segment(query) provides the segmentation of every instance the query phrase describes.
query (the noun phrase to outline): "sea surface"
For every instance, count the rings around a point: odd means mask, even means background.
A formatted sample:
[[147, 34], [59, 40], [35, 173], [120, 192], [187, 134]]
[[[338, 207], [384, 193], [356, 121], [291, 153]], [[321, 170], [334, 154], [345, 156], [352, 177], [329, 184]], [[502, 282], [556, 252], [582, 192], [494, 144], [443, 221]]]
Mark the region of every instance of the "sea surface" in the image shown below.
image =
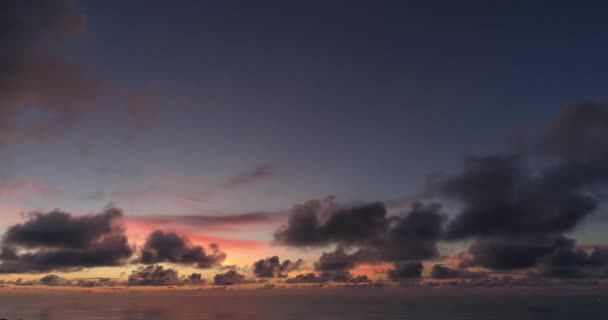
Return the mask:
[[608, 292], [597, 290], [590, 292], [547, 291], [539, 292], [459, 289], [455, 290], [400, 290], [371, 288], [332, 290], [328, 289], [284, 290], [280, 289], [225, 292], [184, 291], [166, 292], [90, 292], [85, 290], [77, 292], [20, 292], [12, 294], [7, 288], [0, 291], [0, 319], [47, 320], [84, 320], [88, 319], [121, 320], [149, 320], [164, 319], [187, 320], [211, 319], [224, 320], [281, 319], [310, 320], [405, 319], [478, 319], [489, 320], [538, 319], [565, 320], [608, 319]]

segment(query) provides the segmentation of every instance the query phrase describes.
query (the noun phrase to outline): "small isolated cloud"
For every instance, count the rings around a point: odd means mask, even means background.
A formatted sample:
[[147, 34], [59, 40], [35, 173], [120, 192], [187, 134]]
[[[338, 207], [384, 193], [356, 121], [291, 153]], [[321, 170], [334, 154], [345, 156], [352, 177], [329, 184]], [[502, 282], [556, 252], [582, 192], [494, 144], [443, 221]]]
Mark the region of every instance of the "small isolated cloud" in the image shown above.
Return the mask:
[[243, 172], [229, 179], [222, 186], [225, 188], [234, 188], [249, 185], [270, 179], [276, 177], [276, 168], [269, 164], [263, 164], [249, 171]]
[[219, 265], [226, 259], [226, 254], [220, 250], [216, 244], [210, 244], [207, 251], [202, 246], [190, 244], [188, 239], [173, 232], [165, 232], [158, 230], [151, 233], [148, 237], [140, 252], [140, 257], [136, 262], [147, 264], [164, 262], [168, 262], [189, 265], [193, 265], [199, 268], [211, 268]]
[[59, 276], [53, 274], [49, 274], [39, 279], [39, 283], [43, 285], [51, 286], [55, 285], [59, 285], [66, 282]]

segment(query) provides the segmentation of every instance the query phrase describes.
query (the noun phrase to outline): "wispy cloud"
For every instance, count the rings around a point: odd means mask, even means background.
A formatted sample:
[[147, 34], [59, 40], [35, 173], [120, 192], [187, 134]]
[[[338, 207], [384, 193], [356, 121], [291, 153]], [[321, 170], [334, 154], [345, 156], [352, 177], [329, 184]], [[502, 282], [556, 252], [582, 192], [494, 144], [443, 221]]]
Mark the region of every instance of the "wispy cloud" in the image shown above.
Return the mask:
[[267, 180], [273, 178], [277, 175], [276, 167], [270, 164], [263, 164], [248, 171], [240, 173], [233, 177], [229, 179], [221, 186], [224, 188], [234, 188], [242, 186], [249, 185]]

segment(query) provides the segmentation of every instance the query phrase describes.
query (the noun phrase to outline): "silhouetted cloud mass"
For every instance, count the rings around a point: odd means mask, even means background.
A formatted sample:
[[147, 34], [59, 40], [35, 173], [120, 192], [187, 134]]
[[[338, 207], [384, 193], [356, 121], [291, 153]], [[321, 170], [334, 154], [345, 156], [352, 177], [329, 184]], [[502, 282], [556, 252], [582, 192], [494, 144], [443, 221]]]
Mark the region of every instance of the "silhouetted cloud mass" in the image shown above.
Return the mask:
[[123, 214], [120, 209], [113, 207], [108, 207], [101, 213], [82, 216], [74, 216], [68, 213], [57, 210], [46, 213], [33, 213], [26, 222], [9, 227], [3, 237], [2, 248], [0, 256], [0, 273], [46, 272], [53, 270], [66, 271], [89, 267], [123, 265], [133, 252], [128, 243], [121, 220]]
[[315, 269], [320, 271], [343, 270], [350, 269], [360, 263], [376, 263], [385, 261], [394, 262], [432, 258], [438, 255], [436, 243], [441, 238], [444, 215], [440, 213], [440, 206], [433, 204], [414, 203], [408, 211], [400, 215], [388, 215], [383, 203], [374, 203], [348, 207], [342, 207], [335, 203], [332, 197], [321, 201], [314, 200], [293, 208], [287, 224], [275, 232], [275, 243], [295, 247], [325, 246], [332, 244], [338, 244], [334, 252], [324, 253], [315, 264]]
[[254, 275], [258, 277], [267, 278], [279, 277], [280, 278], [287, 277], [289, 272], [299, 270], [302, 266], [304, 262], [300, 259], [293, 261], [287, 260], [280, 262], [279, 256], [273, 256], [265, 259], [261, 259], [257, 261], [253, 264], [252, 270]]
[[138, 262], [146, 264], [163, 262], [167, 262], [191, 265], [194, 265], [199, 268], [211, 268], [220, 264], [225, 260], [226, 254], [220, 250], [216, 244], [210, 244], [208, 252], [201, 246], [197, 245], [191, 245], [187, 238], [172, 232], [165, 232], [158, 230], [151, 233], [148, 237], [141, 251]]
[[422, 273], [424, 267], [423, 267], [422, 263], [418, 262], [408, 262], [404, 263], [399, 263], [395, 265], [393, 269], [390, 269], [386, 272], [390, 279], [396, 281], [408, 279], [416, 279], [421, 277]]
[[39, 279], [39, 283], [43, 285], [59, 285], [64, 280], [58, 276], [53, 274], [49, 274]]
[[434, 279], [448, 279], [461, 278], [468, 279], [466, 278], [473, 279], [478, 279], [487, 277], [487, 274], [483, 272], [476, 272], [470, 271], [463, 269], [454, 269], [443, 265], [435, 264], [431, 270], [430, 277]]
[[564, 234], [573, 230], [587, 217], [597, 210], [608, 180], [608, 123], [608, 106], [600, 104], [582, 104], [567, 107], [542, 131], [541, 135], [523, 148], [512, 152], [467, 157], [462, 173], [442, 178], [431, 186], [431, 194], [458, 201], [463, 207], [447, 225], [445, 237], [449, 240], [475, 239], [462, 262], [462, 266], [479, 266], [495, 270], [532, 268], [533, 272], [549, 277], [570, 277], [599, 276], [601, 250], [588, 252], [576, 249], [574, 240], [566, 238]]
[[364, 283], [368, 283], [372, 281], [365, 275], [360, 275], [354, 276], [350, 271], [346, 270], [339, 270], [337, 271], [326, 271], [321, 273], [320, 278], [326, 281], [330, 281], [342, 283], [351, 283], [355, 284]]
[[213, 279], [215, 285], [224, 285], [222, 286], [231, 285], [242, 284], [246, 283], [250, 283], [251, 281], [246, 278], [245, 275], [241, 274], [234, 270], [229, 270], [224, 273], [216, 274]]
[[294, 277], [286, 279], [285, 282], [288, 283], [324, 283], [328, 281], [326, 278], [323, 278], [316, 274], [311, 272], [312, 273], [309, 273], [299, 274]]
[[137, 286], [153, 286], [174, 285], [179, 283], [179, 274], [177, 270], [170, 268], [165, 268], [160, 265], [148, 265], [146, 266], [141, 266], [135, 270], [129, 275], [128, 280], [128, 285]]

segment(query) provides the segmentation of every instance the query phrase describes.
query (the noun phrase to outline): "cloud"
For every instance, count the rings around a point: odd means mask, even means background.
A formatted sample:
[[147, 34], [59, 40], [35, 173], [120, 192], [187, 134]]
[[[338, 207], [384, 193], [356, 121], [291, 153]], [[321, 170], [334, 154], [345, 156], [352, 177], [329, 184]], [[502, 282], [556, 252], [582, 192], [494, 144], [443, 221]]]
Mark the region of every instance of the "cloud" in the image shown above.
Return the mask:
[[112, 279], [108, 278], [98, 278], [96, 279], [80, 279], [75, 282], [74, 285], [80, 287], [104, 287], [115, 286], [119, 284], [118, 282]]
[[213, 279], [215, 285], [223, 285], [221, 286], [231, 285], [251, 283], [252, 281], [247, 279], [243, 274], [241, 274], [234, 270], [229, 270], [224, 273], [216, 274]]
[[608, 105], [589, 103], [569, 106], [563, 109], [556, 118], [543, 129], [539, 137], [532, 139], [526, 146], [515, 151], [467, 157], [463, 169], [459, 174], [443, 176], [432, 184], [428, 194], [441, 199], [455, 200], [462, 207], [446, 227], [445, 240], [474, 239], [462, 260], [461, 266], [478, 266], [493, 270], [529, 269], [535, 274], [550, 277], [574, 277], [601, 276], [600, 263], [594, 260], [595, 267], [591, 268], [591, 255], [602, 256], [602, 250], [596, 250], [592, 253], [576, 248], [574, 241], [563, 236], [573, 230], [585, 219], [598, 209], [608, 182], [608, 143], [605, 138], [608, 133]]
[[[0, 143], [4, 144], [11, 137], [25, 137], [39, 139], [45, 139], [73, 125], [76, 119], [94, 103], [101, 90], [98, 80], [89, 73], [81, 66], [55, 50], [63, 41], [77, 38], [86, 32], [86, 18], [74, 1], [62, 0], [50, 1], [8, 0], [0, 2], [0, 67], [3, 71], [0, 75]], [[18, 118], [29, 106], [34, 106], [47, 116], [37, 120], [31, 120], [19, 125]]]
[[193, 284], [203, 284], [207, 281], [202, 277], [201, 273], [193, 273], [188, 276], [184, 278], [184, 280], [186, 283]]
[[372, 281], [365, 275], [360, 275], [354, 276], [350, 271], [344, 270], [337, 271], [333, 271], [325, 272], [321, 273], [320, 278], [326, 281], [330, 281], [342, 283], [351, 283], [355, 284], [364, 283], [368, 283]]
[[592, 249], [590, 252], [575, 248], [573, 241], [569, 244], [559, 247], [551, 254], [542, 258], [533, 274], [537, 276], [553, 278], [608, 278], [608, 250], [599, 248]]
[[461, 278], [476, 279], [483, 278], [487, 277], [487, 274], [483, 272], [474, 272], [463, 269], [455, 269], [445, 266], [439, 264], [435, 264], [432, 268], [430, 275], [431, 278], [436, 279], [448, 279]]
[[466, 160], [464, 171], [460, 174], [446, 179], [443, 183], [442, 194], [461, 200], [464, 208], [447, 226], [447, 236], [451, 239], [459, 239], [477, 236], [536, 236], [546, 234], [553, 234], [570, 231], [597, 208], [597, 200], [582, 191], [579, 183], [573, 183], [564, 177], [559, 167], [533, 170], [525, 167], [523, 156], [513, 155], [490, 155], [478, 157], [471, 157]]
[[598, 187], [605, 187], [608, 182], [608, 145], [604, 138], [608, 130], [608, 105], [592, 104], [583, 104], [566, 107], [554, 121], [549, 124], [529, 152], [520, 152], [516, 154], [498, 154], [469, 158], [462, 173], [445, 180], [440, 188], [442, 193], [460, 200], [465, 207], [456, 218], [448, 226], [448, 234], [455, 239], [473, 236], [502, 235], [512, 236], [557, 234], [571, 230], [598, 207], [598, 199], [594, 195]]
[[326, 278], [323, 278], [312, 272], [310, 273], [299, 274], [292, 278], [285, 280], [286, 283], [291, 283], [289, 284], [298, 283], [324, 283], [328, 281]]
[[145, 216], [130, 216], [127, 220], [138, 222], [154, 223], [162, 225], [170, 224], [174, 225], [195, 226], [198, 228], [215, 228], [236, 229], [241, 226], [249, 228], [254, 225], [276, 225], [284, 221], [286, 217], [283, 213], [256, 212], [239, 214], [193, 215], [167, 215]]
[[189, 244], [188, 239], [172, 232], [165, 232], [158, 230], [150, 234], [141, 250], [140, 257], [137, 262], [146, 264], [164, 262], [176, 263], [190, 265], [194, 265], [199, 268], [211, 268], [220, 264], [225, 260], [226, 254], [220, 250], [216, 244], [210, 244], [208, 252], [201, 246]]
[[535, 266], [540, 258], [553, 252], [558, 247], [571, 240], [563, 238], [551, 239], [509, 239], [497, 238], [491, 239], [486, 238], [478, 240], [471, 245], [468, 250], [469, 255], [465, 257], [461, 263], [462, 267], [475, 266], [479, 266], [496, 270], [503, 270], [527, 268]]
[[323, 252], [319, 258], [314, 264], [314, 269], [318, 271], [333, 271], [348, 270], [353, 268], [360, 262], [365, 259], [361, 258], [358, 253], [352, 254], [348, 254], [344, 248], [339, 245], [334, 251], [329, 253]]
[[160, 265], [148, 265], [146, 266], [141, 266], [136, 269], [132, 271], [128, 278], [128, 285], [137, 286], [157, 286], [174, 285], [180, 283], [179, 274], [177, 270], [170, 268], [165, 268]]
[[276, 243], [294, 247], [326, 246], [332, 244], [338, 245], [333, 253], [324, 253], [315, 264], [316, 270], [340, 270], [349, 269], [360, 263], [394, 262], [434, 258], [439, 254], [436, 245], [442, 234], [442, 227], [445, 216], [440, 212], [441, 207], [434, 204], [415, 203], [403, 214], [389, 216], [383, 204], [378, 202], [350, 207], [342, 207], [335, 203], [331, 197], [322, 201], [313, 200], [295, 207], [291, 212], [287, 224], [276, 231], [274, 237]]
[[244, 172], [237, 175], [229, 179], [223, 185], [224, 188], [234, 188], [242, 186], [249, 185], [266, 180], [272, 178], [276, 175], [276, 168], [269, 164], [263, 164], [249, 171]]
[[101, 213], [82, 216], [73, 216], [68, 213], [57, 210], [46, 213], [33, 213], [25, 223], [10, 226], [3, 236], [1, 256], [0, 273], [46, 272], [52, 270], [64, 271], [97, 266], [113, 266], [122, 265], [132, 254], [132, 250], [128, 243], [121, 220], [123, 214], [120, 209], [113, 207], [107, 207]]
[[39, 283], [43, 285], [51, 285], [49, 286], [55, 285], [59, 285], [65, 282], [62, 278], [58, 276], [53, 274], [49, 274], [39, 279]]
[[258, 277], [265, 278], [271, 278], [276, 277], [280, 278], [287, 277], [289, 272], [298, 270], [303, 266], [303, 261], [299, 259], [295, 261], [285, 260], [281, 263], [278, 256], [273, 256], [265, 259], [261, 259], [257, 261], [253, 264], [252, 270], [254, 275]]
[[422, 263], [418, 262], [408, 262], [404, 263], [399, 263], [395, 265], [393, 269], [388, 269], [387, 274], [391, 280], [396, 281], [407, 279], [414, 279], [421, 278], [423, 267]]

